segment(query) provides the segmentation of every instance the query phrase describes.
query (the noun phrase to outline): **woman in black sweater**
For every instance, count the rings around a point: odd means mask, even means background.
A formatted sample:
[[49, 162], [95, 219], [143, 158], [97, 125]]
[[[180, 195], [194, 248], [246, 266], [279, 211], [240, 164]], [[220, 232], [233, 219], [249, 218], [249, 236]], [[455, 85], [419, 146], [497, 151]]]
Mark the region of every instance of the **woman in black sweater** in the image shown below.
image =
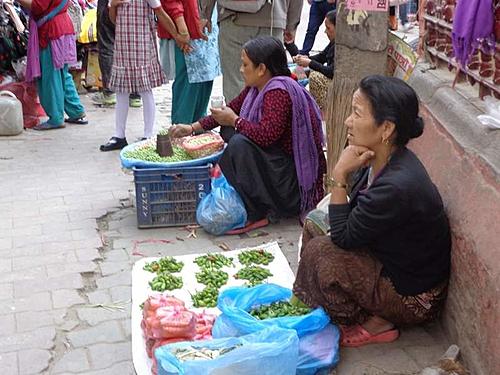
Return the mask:
[[418, 99], [413, 89], [400, 79], [381, 76], [368, 76], [362, 80], [353, 97], [351, 114], [346, 121], [349, 145], [343, 152], [326, 180], [331, 192], [329, 211], [330, 236], [315, 236], [305, 225], [304, 239], [294, 291], [296, 297], [309, 306], [322, 306], [329, 314], [334, 322], [341, 324], [342, 332], [341, 344], [345, 346], [361, 346], [369, 343], [394, 341], [400, 333], [395, 326], [418, 324], [434, 319], [442, 308], [446, 294], [450, 267], [450, 230], [440, 195], [417, 156], [406, 147], [409, 139], [419, 137], [423, 131], [423, 121], [418, 115]]
[[328, 89], [328, 85], [331, 81], [333, 77], [334, 71], [335, 45], [336, 26], [336, 9], [327, 13], [325, 20], [325, 31], [330, 41], [326, 48], [318, 54], [311, 56], [300, 55], [296, 44], [285, 44], [285, 46], [293, 58], [293, 61], [299, 66], [310, 69], [309, 78], [309, 89], [321, 109], [326, 109], [326, 100]]

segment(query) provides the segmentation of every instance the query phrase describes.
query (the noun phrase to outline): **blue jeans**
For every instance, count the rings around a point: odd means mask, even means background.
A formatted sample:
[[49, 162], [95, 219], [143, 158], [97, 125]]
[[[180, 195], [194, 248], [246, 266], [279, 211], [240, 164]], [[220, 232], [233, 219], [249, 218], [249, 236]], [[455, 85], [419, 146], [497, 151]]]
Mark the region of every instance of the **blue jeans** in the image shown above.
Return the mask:
[[330, 4], [325, 0], [317, 2], [313, 0], [310, 7], [308, 26], [304, 41], [302, 51], [301, 49], [300, 54], [304, 55], [308, 55], [312, 48], [313, 47], [316, 35], [328, 12], [335, 9], [335, 4]]
[[406, 4], [400, 4], [399, 7], [399, 18], [401, 22], [402, 25], [406, 25], [404, 24], [408, 23], [408, 9], [409, 3], [404, 3]]

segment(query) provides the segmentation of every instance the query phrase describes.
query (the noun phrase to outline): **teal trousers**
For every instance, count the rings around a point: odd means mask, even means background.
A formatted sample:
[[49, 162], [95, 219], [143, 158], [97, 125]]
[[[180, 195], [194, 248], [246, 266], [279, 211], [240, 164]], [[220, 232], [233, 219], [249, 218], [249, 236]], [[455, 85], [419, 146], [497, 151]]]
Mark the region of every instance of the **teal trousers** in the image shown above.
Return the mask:
[[71, 75], [68, 71], [67, 63], [62, 69], [55, 70], [52, 62], [51, 49], [50, 45], [40, 51], [40, 55], [41, 77], [37, 79], [38, 92], [41, 104], [45, 112], [49, 118], [47, 122], [52, 125], [58, 126], [63, 124], [65, 111], [69, 118], [75, 119], [80, 118], [85, 115], [84, 108], [81, 103]]
[[198, 120], [206, 115], [208, 104], [212, 92], [213, 81], [197, 83], [189, 83], [184, 53], [175, 45], [175, 78], [172, 87], [172, 105], [171, 120], [172, 124], [190, 124]]

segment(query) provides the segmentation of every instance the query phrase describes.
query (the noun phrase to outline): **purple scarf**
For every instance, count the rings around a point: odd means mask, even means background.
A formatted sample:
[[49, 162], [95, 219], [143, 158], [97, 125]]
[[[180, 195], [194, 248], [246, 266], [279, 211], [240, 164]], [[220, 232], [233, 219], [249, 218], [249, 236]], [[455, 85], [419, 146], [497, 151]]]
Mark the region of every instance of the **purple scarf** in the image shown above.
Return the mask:
[[494, 46], [494, 40], [493, 33], [494, 21], [493, 4], [492, 0], [460, 0], [455, 10], [454, 17], [452, 35], [452, 41], [454, 54], [457, 60], [462, 66], [466, 66], [472, 54], [479, 44], [479, 39], [484, 39], [490, 46]]
[[253, 123], [257, 123], [261, 120], [263, 100], [265, 95], [268, 91], [276, 89], [281, 89], [286, 91], [290, 96], [292, 103], [292, 140], [294, 160], [299, 184], [301, 199], [301, 213], [304, 213], [314, 208], [315, 197], [319, 166], [318, 157], [318, 152], [313, 133], [313, 122], [310, 116], [310, 108], [313, 108], [316, 120], [316, 126], [323, 142], [323, 135], [321, 125], [321, 116], [319, 108], [315, 101], [307, 91], [291, 78], [283, 76], [278, 76], [271, 79], [260, 92], [254, 87], [251, 88], [245, 98], [240, 113], [241, 117]]
[[[26, 82], [30, 82], [41, 76], [40, 57], [40, 48], [38, 34], [38, 28], [50, 20], [62, 10], [69, 0], [62, 0], [60, 4], [48, 14], [37, 21], [36, 22], [31, 14], [29, 18], [29, 35], [27, 53], [27, 64], [25, 78]], [[74, 64], [77, 62], [76, 49], [76, 44], [74, 34], [63, 35], [57, 39], [50, 40], [52, 62], [55, 70], [63, 68], [65, 64]]]

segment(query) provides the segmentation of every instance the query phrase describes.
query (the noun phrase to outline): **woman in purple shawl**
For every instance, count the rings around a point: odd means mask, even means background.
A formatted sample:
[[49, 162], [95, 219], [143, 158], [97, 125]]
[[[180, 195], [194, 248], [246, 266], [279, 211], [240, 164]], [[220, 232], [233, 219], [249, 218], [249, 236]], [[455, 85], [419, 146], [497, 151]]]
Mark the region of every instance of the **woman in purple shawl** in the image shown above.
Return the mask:
[[323, 138], [319, 108], [309, 93], [290, 77], [285, 51], [282, 43], [276, 38], [265, 36], [250, 40], [244, 46], [241, 54], [242, 64], [240, 70], [244, 78], [246, 86], [243, 91], [226, 106], [219, 108], [211, 108], [211, 115], [189, 125], [183, 124], [173, 126], [171, 136], [179, 137], [205, 131], [221, 126], [221, 133], [228, 144], [219, 162], [223, 174], [240, 195], [245, 204], [248, 216], [248, 221], [245, 227], [229, 232], [229, 234], [236, 234], [267, 225], [270, 217], [274, 218], [304, 215], [313, 208], [323, 196], [323, 175], [326, 170], [326, 162], [322, 148]]

